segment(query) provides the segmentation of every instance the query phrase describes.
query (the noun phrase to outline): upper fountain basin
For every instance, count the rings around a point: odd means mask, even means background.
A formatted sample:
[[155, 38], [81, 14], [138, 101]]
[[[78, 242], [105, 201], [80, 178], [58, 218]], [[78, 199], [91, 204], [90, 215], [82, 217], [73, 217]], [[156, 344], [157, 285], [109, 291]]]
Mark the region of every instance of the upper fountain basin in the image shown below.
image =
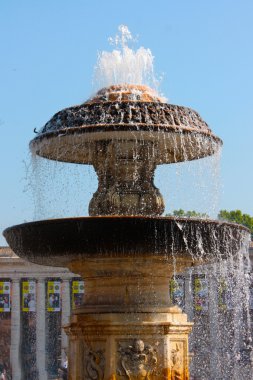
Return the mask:
[[115, 85], [101, 90], [92, 98], [80, 105], [67, 108], [55, 114], [45, 125], [30, 143], [30, 147], [33, 153], [46, 158], [54, 160], [87, 164], [93, 164], [94, 157], [97, 153], [96, 142], [107, 141], [135, 142], [136, 145], [150, 140], [153, 144], [152, 154], [156, 164], [171, 163], [197, 159], [214, 154], [218, 150], [222, 143], [220, 139], [214, 135], [206, 123], [197, 112], [189, 108], [165, 103], [161, 97], [153, 90], [146, 86], [136, 85]]

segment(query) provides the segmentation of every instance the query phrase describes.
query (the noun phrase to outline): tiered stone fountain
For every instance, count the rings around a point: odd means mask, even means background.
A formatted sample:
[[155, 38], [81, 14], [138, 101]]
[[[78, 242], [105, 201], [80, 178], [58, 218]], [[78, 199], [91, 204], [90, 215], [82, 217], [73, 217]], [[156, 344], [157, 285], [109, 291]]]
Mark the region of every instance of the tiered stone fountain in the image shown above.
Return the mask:
[[89, 211], [90, 217], [84, 217], [48, 220], [22, 224], [5, 229], [4, 234], [13, 251], [20, 256], [38, 264], [68, 267], [72, 272], [80, 274], [85, 281], [85, 293], [82, 307], [72, 312], [70, 323], [65, 329], [69, 336], [69, 380], [90, 379], [94, 380], [123, 379], [135, 380], [154, 379], [189, 380], [189, 368], [188, 338], [192, 325], [180, 309], [169, 302], [169, 282], [173, 272], [182, 270], [188, 267], [223, 259], [238, 254], [241, 243], [248, 231], [240, 226], [208, 220], [198, 220], [160, 216], [164, 210], [163, 198], [153, 181], [157, 165], [197, 159], [213, 154], [219, 149], [221, 142], [196, 112], [188, 108], [164, 103], [149, 87], [134, 85], [116, 85], [100, 90], [96, 96], [83, 104], [65, 109], [57, 113], [44, 127], [30, 145], [32, 151], [39, 156], [54, 160], [93, 165], [98, 177], [98, 189], [90, 202]]

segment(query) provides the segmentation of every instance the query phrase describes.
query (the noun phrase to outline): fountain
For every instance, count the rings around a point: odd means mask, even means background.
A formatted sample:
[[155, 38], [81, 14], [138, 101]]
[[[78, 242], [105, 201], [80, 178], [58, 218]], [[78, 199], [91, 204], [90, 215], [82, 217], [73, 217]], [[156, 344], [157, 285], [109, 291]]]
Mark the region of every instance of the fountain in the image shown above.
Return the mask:
[[124, 84], [105, 87], [83, 104], [65, 109], [59, 112], [47, 123], [30, 143], [30, 147], [34, 154], [52, 160], [93, 165], [98, 178], [98, 188], [89, 204], [89, 217], [84, 217], [44, 220], [14, 226], [6, 229], [4, 234], [10, 246], [17, 255], [38, 264], [66, 267], [82, 276], [85, 282], [85, 292], [82, 306], [72, 312], [70, 323], [65, 328], [69, 338], [69, 379], [107, 379], [159, 379], [184, 380], [189, 379], [189, 363], [188, 338], [192, 325], [179, 307], [172, 305], [169, 299], [169, 282], [173, 273], [202, 264], [224, 260], [237, 255], [248, 232], [246, 228], [233, 224], [211, 220], [162, 217], [164, 206], [163, 197], [153, 182], [156, 165], [199, 159], [214, 154], [223, 143], [212, 132], [196, 111], [185, 107], [168, 104], [153, 90], [144, 84]]

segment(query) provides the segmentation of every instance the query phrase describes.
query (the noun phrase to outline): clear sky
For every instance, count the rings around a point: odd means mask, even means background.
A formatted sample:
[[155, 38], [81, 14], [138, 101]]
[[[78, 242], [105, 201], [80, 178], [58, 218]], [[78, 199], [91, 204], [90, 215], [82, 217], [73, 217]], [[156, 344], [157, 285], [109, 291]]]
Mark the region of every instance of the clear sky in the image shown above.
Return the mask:
[[[126, 24], [134, 35], [138, 35], [139, 45], [150, 48], [155, 58], [155, 69], [158, 75], [163, 74], [161, 89], [170, 102], [191, 107], [197, 110], [208, 123], [216, 135], [222, 138], [224, 143], [221, 166], [222, 190], [218, 209], [240, 209], [244, 212], [253, 215], [253, 202], [252, 198], [253, 180], [252, 172], [253, 162], [252, 146], [253, 140], [252, 116], [253, 106], [253, 0], [215, 0], [211, 1], [195, 0], [159, 0], [153, 1], [145, 0], [109, 1], [63, 0], [0, 0], [0, 180], [0, 230], [8, 226], [30, 220], [34, 217], [34, 204], [29, 183], [31, 176], [26, 174], [29, 167], [28, 143], [34, 137], [33, 129], [42, 127], [54, 113], [65, 107], [82, 102], [92, 94], [92, 77], [98, 51], [110, 49], [107, 39], [117, 33], [118, 24]], [[95, 189], [96, 181], [91, 179], [86, 184], [91, 194]], [[189, 207], [182, 201], [183, 208], [196, 209], [196, 203], [189, 201]], [[77, 203], [73, 207], [72, 214], [81, 207]], [[172, 209], [180, 207], [179, 201], [174, 203]], [[71, 204], [69, 215], [73, 204], [66, 198], [65, 203]], [[56, 189], [61, 193], [61, 185], [56, 185]], [[43, 182], [38, 192], [43, 193]], [[55, 207], [52, 199], [51, 208]], [[0, 244], [5, 244], [3, 237]]]

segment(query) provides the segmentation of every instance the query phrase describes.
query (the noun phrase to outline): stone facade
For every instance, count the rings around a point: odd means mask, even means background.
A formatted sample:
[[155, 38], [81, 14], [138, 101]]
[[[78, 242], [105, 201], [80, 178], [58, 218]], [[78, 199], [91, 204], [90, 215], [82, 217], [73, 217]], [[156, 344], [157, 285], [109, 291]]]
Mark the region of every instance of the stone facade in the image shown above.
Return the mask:
[[[7, 372], [12, 374], [12, 380], [22, 380], [21, 373], [25, 373], [25, 380], [46, 380], [54, 377], [57, 373], [57, 368], [60, 364], [61, 358], [64, 359], [67, 351], [68, 343], [65, 333], [61, 326], [67, 324], [70, 313], [71, 302], [70, 287], [71, 281], [76, 277], [65, 268], [58, 268], [46, 267], [30, 263], [17, 257], [8, 247], [0, 247], [0, 281], [11, 281], [11, 312], [0, 312], [0, 363], [4, 364], [7, 368]], [[61, 283], [61, 310], [54, 313], [48, 313], [46, 309], [46, 288], [47, 284], [50, 279], [58, 279]], [[22, 283], [28, 280], [34, 280], [36, 285], [36, 312], [30, 311], [24, 312], [21, 304], [22, 296]]]

